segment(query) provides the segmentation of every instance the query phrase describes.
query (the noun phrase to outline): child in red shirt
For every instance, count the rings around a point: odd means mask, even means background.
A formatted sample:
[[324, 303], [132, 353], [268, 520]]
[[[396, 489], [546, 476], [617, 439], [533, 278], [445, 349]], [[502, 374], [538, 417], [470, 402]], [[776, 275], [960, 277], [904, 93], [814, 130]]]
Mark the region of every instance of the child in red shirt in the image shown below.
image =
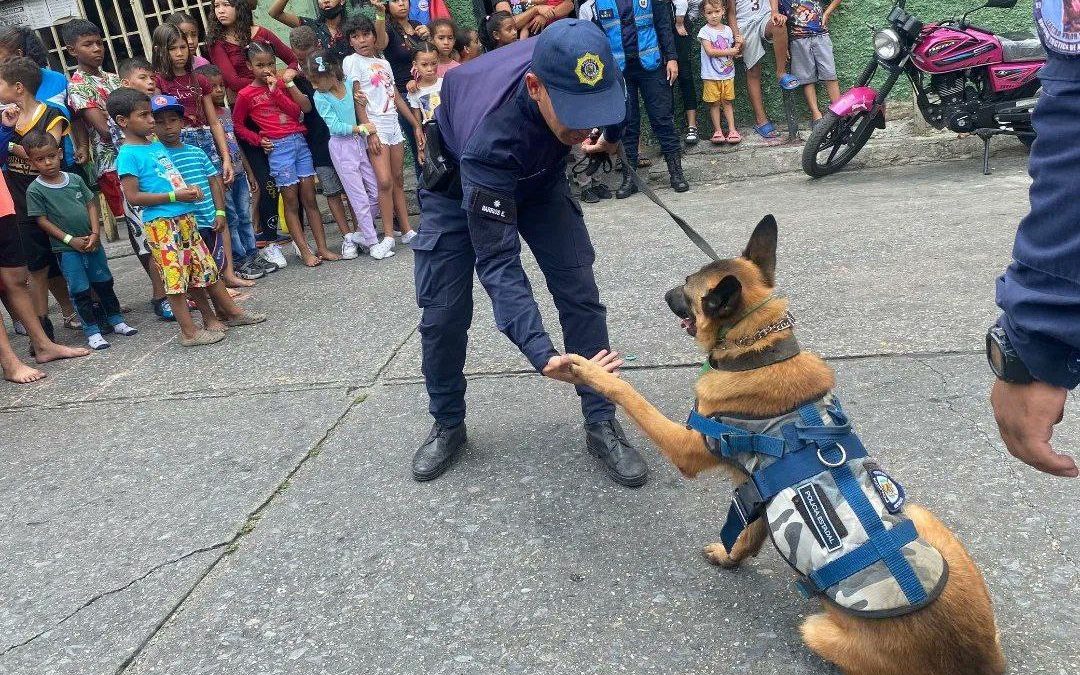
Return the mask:
[[[275, 74], [275, 52], [269, 44], [252, 41], [247, 47], [248, 64], [255, 76], [253, 82], [238, 92], [233, 112], [235, 134], [252, 145], [261, 146], [268, 155], [270, 172], [283, 199], [286, 226], [305, 265], [313, 268], [325, 260], [337, 260], [341, 257], [327, 249], [322, 219], [316, 203], [314, 181], [315, 172], [311, 155], [304, 136], [307, 128], [299, 121], [302, 113], [311, 111], [311, 101], [295, 86], [290, 76], [296, 71], [288, 71], [280, 81]], [[305, 238], [299, 219], [299, 206], [304, 208], [316, 243], [318, 256], [312, 252]], [[249, 119], [260, 130], [257, 134], [248, 124]]]

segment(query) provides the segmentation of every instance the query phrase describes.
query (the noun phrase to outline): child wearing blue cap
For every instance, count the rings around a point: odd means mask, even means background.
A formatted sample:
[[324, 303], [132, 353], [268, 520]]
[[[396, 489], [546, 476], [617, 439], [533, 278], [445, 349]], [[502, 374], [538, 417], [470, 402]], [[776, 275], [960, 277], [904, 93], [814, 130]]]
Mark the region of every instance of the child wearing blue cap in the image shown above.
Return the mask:
[[[161, 142], [149, 140], [155, 131], [154, 111], [168, 110], [182, 114], [183, 108], [172, 96], [155, 95], [153, 101], [144, 93], [128, 88], [119, 88], [111, 94], [106, 104], [109, 114], [124, 134], [124, 142], [118, 152], [117, 169], [126, 199], [134, 206], [142, 208], [143, 227], [151, 253], [161, 272], [167, 297], [181, 332], [181, 345], [188, 346], [211, 344], [223, 340], [227, 326], [248, 325], [265, 321], [265, 315], [246, 312], [236, 305], [219, 279], [219, 269], [198, 233], [193, 204], [203, 199], [203, 190], [186, 182]], [[196, 326], [187, 305], [189, 295], [202, 315], [203, 328]], [[210, 306], [210, 296], [214, 300], [217, 312]]]

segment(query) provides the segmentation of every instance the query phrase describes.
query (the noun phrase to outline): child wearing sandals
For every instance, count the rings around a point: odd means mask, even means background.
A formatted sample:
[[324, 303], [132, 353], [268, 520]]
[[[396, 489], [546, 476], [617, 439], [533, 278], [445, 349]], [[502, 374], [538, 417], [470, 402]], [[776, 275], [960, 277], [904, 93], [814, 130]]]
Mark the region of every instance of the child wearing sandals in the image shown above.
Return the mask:
[[[733, 57], [739, 53], [739, 47], [735, 43], [731, 28], [723, 23], [726, 11], [722, 0], [706, 0], [703, 9], [707, 23], [699, 30], [697, 37], [701, 45], [701, 77], [703, 81], [703, 101], [709, 104], [710, 116], [714, 130], [711, 142], [718, 145], [725, 143], [737, 144], [742, 140], [735, 126], [733, 112], [733, 101], [735, 97]], [[729, 131], [726, 136], [721, 126], [721, 108]]]
[[[300, 120], [301, 114], [312, 110], [311, 101], [291, 82], [296, 71], [288, 70], [280, 80], [275, 74], [275, 53], [270, 45], [260, 42], [250, 42], [246, 49], [249, 66], [256, 79], [238, 93], [233, 114], [235, 132], [250, 145], [262, 147], [267, 154], [271, 174], [283, 199], [286, 226], [304, 264], [313, 268], [325, 260], [340, 260], [341, 256], [328, 250], [322, 219], [316, 201], [314, 178], [316, 174], [311, 154], [304, 136], [307, 130]], [[313, 253], [306, 240], [299, 216], [299, 208], [304, 208], [317, 250]], [[259, 134], [252, 130], [249, 119], [260, 129]]]

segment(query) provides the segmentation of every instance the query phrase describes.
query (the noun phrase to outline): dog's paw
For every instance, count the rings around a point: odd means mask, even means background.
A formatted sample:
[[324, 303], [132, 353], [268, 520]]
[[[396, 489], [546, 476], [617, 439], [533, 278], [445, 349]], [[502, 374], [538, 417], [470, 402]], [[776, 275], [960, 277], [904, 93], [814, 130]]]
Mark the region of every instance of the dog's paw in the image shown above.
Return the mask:
[[738, 566], [740, 562], [731, 557], [722, 543], [712, 543], [704, 547], [703, 553], [709, 562], [720, 567], [730, 569]]

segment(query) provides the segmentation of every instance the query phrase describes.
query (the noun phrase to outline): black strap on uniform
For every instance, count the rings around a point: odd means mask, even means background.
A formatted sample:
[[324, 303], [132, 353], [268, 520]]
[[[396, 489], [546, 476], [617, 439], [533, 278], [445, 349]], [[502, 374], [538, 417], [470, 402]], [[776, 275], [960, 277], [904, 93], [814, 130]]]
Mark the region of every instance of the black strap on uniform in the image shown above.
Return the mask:
[[618, 149], [618, 154], [626, 169], [639, 190], [654, 203], [666, 212], [692, 242], [713, 261], [720, 261], [720, 258], [706, 240], [682, 218], [674, 212], [658, 197], [645, 180], [641, 179], [635, 167], [630, 166], [621, 142]]

